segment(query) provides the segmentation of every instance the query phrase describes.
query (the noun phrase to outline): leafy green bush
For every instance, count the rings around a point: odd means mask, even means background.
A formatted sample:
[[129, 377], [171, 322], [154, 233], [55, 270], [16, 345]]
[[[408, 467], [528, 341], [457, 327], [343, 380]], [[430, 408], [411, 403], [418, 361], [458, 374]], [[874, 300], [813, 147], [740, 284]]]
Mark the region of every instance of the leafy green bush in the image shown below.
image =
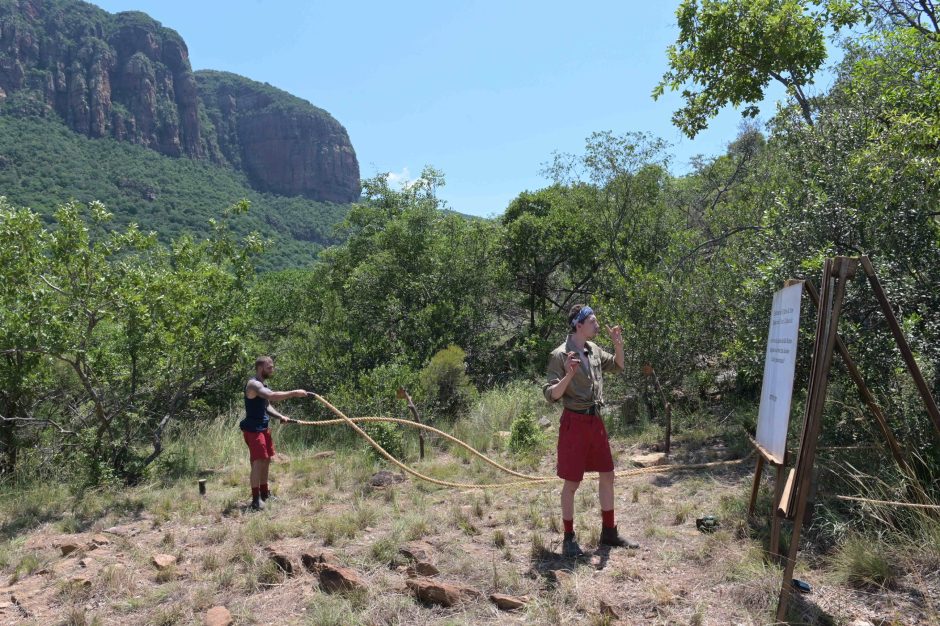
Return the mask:
[[510, 451], [514, 453], [526, 452], [536, 448], [542, 443], [542, 434], [536, 422], [534, 414], [530, 411], [526, 410], [521, 413], [511, 424], [509, 441], [508, 446]]
[[451, 345], [435, 354], [421, 373], [421, 381], [427, 400], [438, 414], [449, 418], [453, 418], [465, 412], [477, 396], [477, 392], [466, 373], [466, 353], [459, 346]]
[[[364, 431], [390, 454], [397, 459], [401, 459], [404, 454], [404, 446], [402, 432], [395, 424], [386, 422], [377, 422], [364, 425]], [[385, 460], [376, 449], [370, 446], [371, 453], [378, 459]]]

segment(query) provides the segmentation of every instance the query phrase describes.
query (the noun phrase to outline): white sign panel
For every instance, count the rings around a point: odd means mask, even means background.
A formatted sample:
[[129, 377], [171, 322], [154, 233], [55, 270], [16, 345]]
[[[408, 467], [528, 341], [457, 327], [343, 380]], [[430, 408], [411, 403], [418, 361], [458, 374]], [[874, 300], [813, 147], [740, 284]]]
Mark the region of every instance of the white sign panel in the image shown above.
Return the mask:
[[770, 326], [765, 359], [765, 365], [757, 427], [757, 442], [779, 461], [783, 461], [785, 453], [795, 368], [799, 325], [802, 283], [798, 283], [780, 290], [774, 294]]

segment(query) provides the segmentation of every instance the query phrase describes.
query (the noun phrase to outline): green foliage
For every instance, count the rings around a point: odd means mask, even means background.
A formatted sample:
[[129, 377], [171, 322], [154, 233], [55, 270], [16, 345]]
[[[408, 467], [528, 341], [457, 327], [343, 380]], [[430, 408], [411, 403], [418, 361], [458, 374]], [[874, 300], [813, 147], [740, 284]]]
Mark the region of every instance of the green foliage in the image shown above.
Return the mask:
[[[0, 377], [15, 382], [0, 398], [5, 417], [4, 450], [10, 470], [15, 462], [17, 451], [73, 468], [85, 483], [98, 484], [141, 478], [143, 468], [161, 453], [163, 430], [172, 419], [183, 416], [193, 399], [204, 399], [215, 412], [228, 404], [219, 391], [231, 389], [243, 358], [249, 320], [245, 317], [243, 292], [252, 273], [252, 260], [262, 249], [256, 236], [235, 240], [222, 221], [215, 224], [212, 239], [198, 242], [185, 235], [166, 250], [135, 228], [107, 231], [110, 215], [100, 203], [63, 205], [55, 212], [55, 230], [46, 230], [34, 212], [14, 208], [4, 201], [0, 205], [0, 233], [22, 243], [11, 247], [0, 265], [0, 283], [4, 284], [0, 317]], [[26, 388], [24, 381], [42, 382]]]
[[536, 421], [534, 413], [530, 411], [525, 411], [518, 415], [513, 421], [510, 428], [510, 436], [508, 444], [509, 450], [514, 453], [524, 453], [538, 448], [542, 441], [542, 434]]
[[685, 105], [673, 115], [673, 123], [691, 138], [707, 126], [707, 121], [726, 105], [740, 106], [748, 103], [742, 114], [753, 118], [758, 112], [756, 104], [762, 100], [768, 84], [774, 80], [784, 85], [799, 104], [806, 120], [811, 121], [810, 101], [804, 90], [826, 59], [825, 31], [828, 27], [834, 30], [853, 25], [861, 19], [863, 13], [845, 1], [783, 0], [684, 0], [676, 12], [680, 32], [678, 40], [667, 49], [670, 67], [653, 92], [654, 98], [661, 96], [666, 89], [681, 90]]
[[189, 232], [197, 238], [209, 236], [208, 222], [220, 209], [246, 199], [253, 205], [251, 212], [233, 217], [227, 224], [232, 232], [243, 237], [257, 231], [271, 241], [273, 253], [259, 259], [259, 270], [308, 266], [325, 246], [335, 242], [333, 227], [347, 212], [348, 206], [317, 202], [299, 197], [286, 197], [254, 191], [244, 175], [226, 167], [184, 158], [167, 157], [141, 146], [106, 138], [90, 139], [73, 132], [56, 119], [26, 119], [0, 114], [0, 187], [12, 204], [28, 207], [41, 214], [45, 223], [51, 225], [56, 207], [73, 199], [85, 203], [100, 201], [114, 213], [113, 219], [104, 226], [108, 230], [126, 228], [135, 223], [142, 232], [155, 232], [159, 241], [165, 245]]
[[[404, 443], [401, 429], [397, 424], [385, 422], [377, 422], [373, 423], [368, 423], [364, 426], [364, 430], [387, 452], [397, 459], [402, 459], [404, 455]], [[376, 460], [387, 460], [374, 448], [370, 446], [369, 450]]]
[[834, 573], [837, 579], [857, 587], [892, 587], [897, 583], [898, 575], [896, 566], [892, 563], [890, 552], [887, 545], [882, 541], [859, 537], [854, 537], [844, 543], [833, 558]]
[[465, 413], [478, 393], [466, 374], [466, 354], [459, 346], [451, 345], [435, 354], [421, 373], [421, 384], [428, 402], [438, 414], [451, 419]]

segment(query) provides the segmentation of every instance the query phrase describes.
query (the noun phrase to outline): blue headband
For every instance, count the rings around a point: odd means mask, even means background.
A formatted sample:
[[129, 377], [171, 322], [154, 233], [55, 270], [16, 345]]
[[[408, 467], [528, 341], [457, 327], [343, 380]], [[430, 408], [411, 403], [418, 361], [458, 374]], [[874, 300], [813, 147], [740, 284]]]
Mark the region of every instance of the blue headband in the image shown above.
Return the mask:
[[594, 313], [593, 309], [589, 306], [584, 306], [570, 323], [573, 328], [578, 324], [583, 322]]

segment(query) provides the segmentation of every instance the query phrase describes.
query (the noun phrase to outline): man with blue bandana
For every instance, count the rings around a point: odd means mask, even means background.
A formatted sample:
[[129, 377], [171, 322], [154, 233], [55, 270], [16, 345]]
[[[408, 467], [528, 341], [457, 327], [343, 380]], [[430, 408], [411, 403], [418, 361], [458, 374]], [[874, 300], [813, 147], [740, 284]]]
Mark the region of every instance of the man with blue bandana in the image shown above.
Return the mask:
[[592, 308], [578, 303], [570, 309], [568, 317], [570, 333], [565, 341], [552, 352], [548, 366], [548, 381], [542, 386], [546, 400], [551, 403], [562, 401], [564, 408], [561, 419], [557, 449], [557, 475], [565, 481], [561, 494], [562, 519], [564, 526], [563, 555], [567, 557], [580, 557], [584, 554], [577, 542], [573, 528], [574, 514], [574, 497], [585, 472], [597, 471], [599, 475], [599, 497], [602, 513], [601, 545], [635, 548], [639, 545], [620, 536], [614, 518], [614, 466], [605, 426], [600, 416], [600, 409], [604, 405], [603, 388], [603, 372], [624, 370], [624, 350], [621, 326], [606, 327], [616, 351], [612, 355], [591, 341], [597, 336], [600, 327]]

